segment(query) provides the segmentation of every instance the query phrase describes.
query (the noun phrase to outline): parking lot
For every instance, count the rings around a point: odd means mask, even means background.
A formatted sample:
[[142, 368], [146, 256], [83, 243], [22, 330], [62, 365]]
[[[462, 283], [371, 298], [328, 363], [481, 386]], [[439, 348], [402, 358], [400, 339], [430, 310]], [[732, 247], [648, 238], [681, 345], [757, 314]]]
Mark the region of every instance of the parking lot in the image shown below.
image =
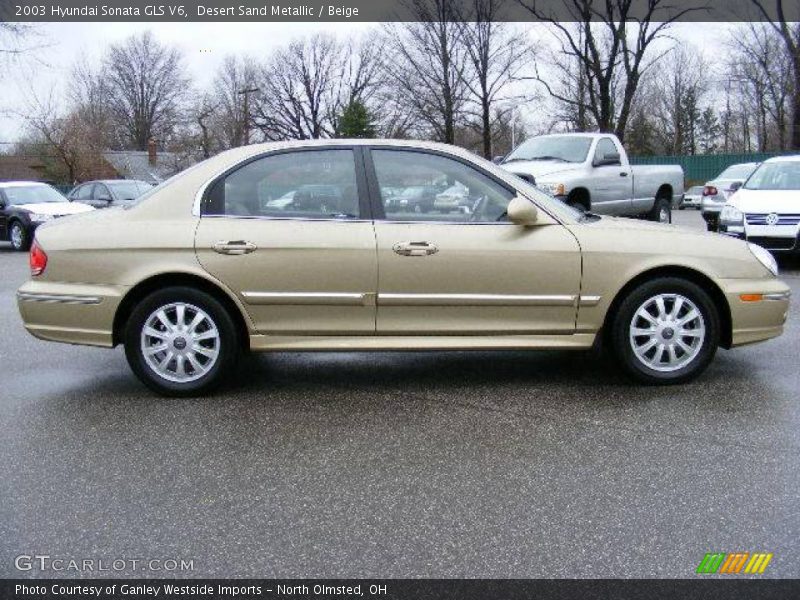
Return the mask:
[[[28, 276], [27, 256], [0, 244], [0, 576], [75, 576], [81, 573], [15, 570], [15, 556], [39, 554], [68, 559], [193, 560], [191, 572], [117, 571], [92, 575], [269, 577], [691, 577], [706, 552], [761, 551], [775, 554], [764, 576], [797, 577], [800, 572], [800, 305], [800, 261], [782, 261], [783, 276], [793, 289], [793, 309], [784, 336], [765, 344], [720, 352], [707, 373], [688, 386], [648, 388], [628, 383], [606, 358], [592, 353], [285, 353], [250, 357], [240, 368], [237, 382], [211, 398], [175, 400], [153, 396], [131, 375], [122, 352], [44, 343], [25, 333], [16, 309], [15, 290]], [[674, 214], [675, 223], [703, 228], [698, 212], [682, 211]]]

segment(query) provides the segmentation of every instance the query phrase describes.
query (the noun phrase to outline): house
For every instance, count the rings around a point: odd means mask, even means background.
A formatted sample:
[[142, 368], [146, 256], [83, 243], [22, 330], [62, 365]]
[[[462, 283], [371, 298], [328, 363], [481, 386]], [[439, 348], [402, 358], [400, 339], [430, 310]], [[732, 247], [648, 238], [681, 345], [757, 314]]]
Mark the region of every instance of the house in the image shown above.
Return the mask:
[[17, 155], [0, 155], [0, 181], [40, 181], [50, 183], [52, 182], [46, 173], [46, 166], [44, 162], [41, 158], [33, 156]]
[[155, 141], [151, 140], [148, 144], [148, 151], [107, 151], [102, 153], [103, 159], [111, 165], [120, 178], [141, 180], [154, 184], [158, 184], [183, 169], [187, 165], [183, 165], [178, 155], [170, 152], [159, 152]]

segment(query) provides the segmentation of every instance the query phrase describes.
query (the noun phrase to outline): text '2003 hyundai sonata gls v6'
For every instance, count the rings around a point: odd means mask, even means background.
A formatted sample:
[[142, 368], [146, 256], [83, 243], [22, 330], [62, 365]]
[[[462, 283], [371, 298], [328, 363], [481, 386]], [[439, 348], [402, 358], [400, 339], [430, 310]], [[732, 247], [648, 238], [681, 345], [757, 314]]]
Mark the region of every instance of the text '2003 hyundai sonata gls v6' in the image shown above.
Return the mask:
[[[230, 371], [241, 351], [589, 348], [602, 335], [630, 376], [647, 383], [676, 383], [695, 377], [710, 363], [718, 346], [727, 348], [775, 337], [782, 332], [789, 304], [789, 288], [776, 278], [777, 266], [764, 249], [724, 236], [633, 220], [595, 216], [574, 210], [510, 173], [459, 148], [417, 141], [327, 141], [253, 145], [228, 151], [195, 166], [148, 192], [132, 206], [95, 212], [40, 227], [31, 254], [32, 279], [18, 290], [18, 305], [28, 331], [40, 339], [108, 347], [123, 343], [131, 368], [146, 385], [164, 394], [189, 395], [209, 390]], [[463, 209], [456, 212], [418, 211], [387, 200], [409, 188], [424, 186], [461, 189]]]

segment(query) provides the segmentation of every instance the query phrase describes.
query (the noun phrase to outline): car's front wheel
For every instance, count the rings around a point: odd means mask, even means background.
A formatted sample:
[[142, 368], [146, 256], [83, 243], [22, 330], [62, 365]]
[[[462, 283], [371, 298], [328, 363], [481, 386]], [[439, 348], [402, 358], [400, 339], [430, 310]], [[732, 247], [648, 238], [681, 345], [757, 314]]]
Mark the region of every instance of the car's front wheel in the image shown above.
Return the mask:
[[125, 331], [125, 351], [130, 366], [139, 379], [152, 390], [167, 396], [186, 396], [204, 394], [219, 385], [235, 364], [239, 354], [239, 346], [235, 324], [225, 307], [211, 295], [191, 287], [174, 287], [157, 291], [143, 299], [133, 310]]
[[29, 249], [30, 245], [30, 236], [27, 229], [18, 221], [14, 221], [10, 228], [9, 237], [12, 248], [17, 251], [25, 251]]
[[718, 311], [713, 301], [701, 287], [690, 281], [678, 278], [663, 278], [646, 282], [636, 288], [624, 298], [615, 314], [612, 325], [612, 345], [619, 362], [627, 373], [642, 382], [653, 384], [680, 383], [690, 380], [703, 372], [713, 358], [719, 343], [720, 329]]

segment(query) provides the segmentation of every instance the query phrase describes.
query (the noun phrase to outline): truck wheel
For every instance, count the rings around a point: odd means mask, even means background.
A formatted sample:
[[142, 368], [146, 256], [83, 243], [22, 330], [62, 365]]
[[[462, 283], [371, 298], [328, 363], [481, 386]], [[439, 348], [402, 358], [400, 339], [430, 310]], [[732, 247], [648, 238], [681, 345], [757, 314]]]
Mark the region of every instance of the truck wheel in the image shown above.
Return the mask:
[[656, 198], [654, 205], [647, 218], [652, 221], [668, 224], [672, 222], [671, 211], [671, 205], [670, 201], [664, 198]]

